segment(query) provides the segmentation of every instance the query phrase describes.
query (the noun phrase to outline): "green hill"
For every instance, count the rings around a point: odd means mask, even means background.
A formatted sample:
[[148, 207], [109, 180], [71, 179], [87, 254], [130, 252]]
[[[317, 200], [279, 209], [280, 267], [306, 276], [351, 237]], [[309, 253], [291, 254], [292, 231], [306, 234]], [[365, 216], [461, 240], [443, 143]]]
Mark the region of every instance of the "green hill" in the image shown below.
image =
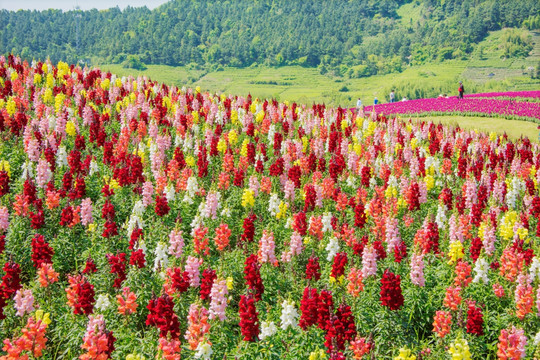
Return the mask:
[[[477, 51], [488, 52], [488, 47], [478, 48], [489, 33], [506, 27], [536, 29], [540, 28], [540, 3], [536, 0], [499, 1], [495, 0], [464, 1], [458, 0], [381, 0], [335, 1], [244, 0], [232, 1], [200, 0], [174, 0], [151, 11], [146, 8], [136, 8], [63, 12], [59, 10], [10, 12], [5, 10], [0, 11], [0, 53], [16, 53], [27, 59], [65, 60], [74, 63], [82, 59], [94, 63], [114, 63], [142, 69], [145, 65], [198, 66], [210, 71], [226, 67], [243, 68], [256, 65], [278, 67], [295, 65], [317, 69], [319, 73], [354, 78], [402, 72], [407, 66], [452, 60], [470, 60]], [[529, 39], [518, 31], [510, 40], [504, 56], [508, 58], [526, 57], [531, 47]]]

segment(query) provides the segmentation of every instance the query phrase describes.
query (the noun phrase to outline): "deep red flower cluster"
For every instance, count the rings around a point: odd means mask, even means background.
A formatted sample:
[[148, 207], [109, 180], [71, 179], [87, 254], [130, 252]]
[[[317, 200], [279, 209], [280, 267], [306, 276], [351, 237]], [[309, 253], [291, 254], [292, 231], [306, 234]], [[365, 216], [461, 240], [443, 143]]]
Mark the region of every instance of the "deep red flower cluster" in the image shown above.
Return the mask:
[[32, 253], [32, 258], [33, 264], [35, 268], [39, 268], [42, 264], [47, 263], [52, 264], [52, 256], [54, 255], [54, 251], [45, 240], [44, 236], [37, 233], [31, 241]]
[[334, 306], [333, 297], [331, 292], [327, 290], [321, 290], [318, 300], [318, 320], [317, 318], [319, 328], [323, 330], [327, 329], [330, 319], [331, 315], [333, 312]]
[[381, 284], [380, 299], [382, 305], [389, 307], [390, 310], [398, 310], [402, 306], [404, 302], [404, 298], [402, 294], [401, 285], [400, 275], [396, 275], [387, 269], [386, 269], [381, 280]]
[[0, 285], [0, 290], [2, 291], [4, 299], [9, 299], [22, 287], [21, 285], [20, 276], [21, 272], [20, 265], [11, 261], [4, 264], [3, 270], [5, 273], [2, 278], [2, 282]]
[[325, 345], [329, 353], [335, 352], [336, 350], [343, 351], [345, 348], [345, 342], [349, 342], [354, 339], [357, 333], [356, 328], [350, 306], [346, 304], [341, 304], [337, 310], [335, 315], [331, 315], [327, 326], [325, 338]]
[[94, 286], [88, 282], [88, 280], [84, 276], [80, 275], [74, 277], [70, 277], [70, 285], [68, 289], [66, 289], [69, 304], [73, 307], [74, 314], [83, 314], [87, 315], [92, 313], [95, 301], [95, 297]]
[[244, 273], [244, 278], [249, 288], [254, 292], [254, 296], [257, 301], [259, 301], [264, 291], [264, 285], [260, 273], [260, 265], [258, 262], [258, 258], [257, 254], [252, 254], [247, 258], [245, 262]]
[[170, 277], [172, 282], [172, 287], [176, 292], [182, 293], [188, 290], [190, 285], [190, 276], [187, 271], [183, 271], [179, 266], [168, 271]]
[[202, 276], [200, 294], [201, 299], [204, 300], [208, 299], [214, 282], [217, 278], [216, 270], [214, 270], [210, 268], [203, 270]]
[[156, 215], [160, 216], [160, 217], [168, 214], [170, 210], [166, 197], [163, 195], [159, 195], [156, 197], [155, 206], [155, 211]]
[[435, 222], [431, 221], [427, 224], [426, 234], [424, 235], [428, 238], [427, 239], [426, 243], [425, 241], [426, 247], [424, 250], [425, 253], [432, 251], [437, 254], [438, 252], [439, 254], [439, 233], [438, 226]]
[[118, 253], [116, 256], [111, 254], [107, 254], [107, 259], [111, 267], [110, 274], [116, 274], [117, 276], [114, 281], [113, 287], [117, 288], [121, 288], [121, 284], [126, 278], [126, 267], [127, 261], [125, 253]]
[[301, 316], [299, 322], [300, 327], [305, 330], [309, 327], [318, 323], [318, 306], [319, 296], [316, 288], [305, 287], [302, 299], [300, 308], [301, 312]]
[[10, 179], [8, 174], [7, 171], [3, 170], [1, 171], [0, 172], [0, 197], [1, 197], [9, 193], [10, 191], [10, 187], [9, 183]]
[[294, 184], [295, 188], [300, 188], [301, 184], [301, 179], [300, 181], [301, 175], [301, 170], [299, 166], [297, 165], [295, 165], [288, 169], [288, 177]]
[[321, 274], [320, 269], [319, 258], [317, 257], [311, 256], [313, 257], [310, 257], [306, 266], [306, 279], [310, 280], [312, 279], [316, 281], [320, 280]]
[[345, 271], [345, 267], [348, 263], [348, 259], [347, 254], [346, 252], [340, 252], [335, 255], [332, 267], [331, 276], [337, 279], [338, 278], [343, 275]]
[[146, 322], [146, 325], [150, 326], [154, 326], [160, 330], [160, 337], [165, 338], [169, 335], [176, 340], [179, 337], [180, 329], [178, 317], [174, 311], [174, 303], [172, 297], [166, 294], [165, 294], [160, 297], [151, 299], [147, 307], [149, 311]]
[[241, 240], [245, 242], [252, 242], [254, 239], [254, 235], [255, 231], [254, 222], [256, 220], [256, 216], [255, 214], [251, 214], [245, 218], [244, 219], [242, 227], [243, 227], [243, 233], [241, 236]]
[[292, 226], [293, 230], [297, 231], [300, 235], [305, 236], [307, 233], [308, 225], [306, 219], [306, 213], [302, 211], [294, 215], [294, 220], [292, 224]]
[[468, 306], [467, 319], [467, 333], [476, 334], [474, 335], [480, 336], [484, 334], [483, 329], [483, 316], [481, 308], [477, 307], [473, 301], [471, 301]]
[[251, 342], [256, 341], [260, 332], [259, 324], [258, 313], [255, 306], [256, 303], [254, 297], [250, 294], [246, 295], [242, 295], [239, 304], [239, 308], [240, 322], [241, 332], [244, 337], [244, 341], [249, 341]]
[[83, 270], [83, 274], [86, 274], [93, 273], [97, 272], [97, 268], [93, 260], [94, 259], [88, 258], [86, 262], [85, 267]]
[[134, 250], [131, 254], [130, 261], [130, 265], [136, 266], [139, 268], [144, 268], [146, 260], [145, 259], [145, 255], [142, 249]]
[[354, 225], [359, 228], [362, 229], [364, 226], [366, 222], [366, 218], [364, 205], [362, 201], [358, 201], [358, 204], [354, 207], [355, 217], [355, 221]]
[[304, 210], [302, 211], [307, 212], [311, 211], [315, 208], [316, 202], [316, 193], [315, 188], [311, 185], [307, 185], [304, 187], [305, 191]]
[[418, 183], [414, 182], [410, 185], [410, 186], [407, 192], [407, 195], [406, 200], [409, 206], [409, 211], [415, 211], [420, 209], [420, 204], [419, 199], [420, 195], [420, 191]]

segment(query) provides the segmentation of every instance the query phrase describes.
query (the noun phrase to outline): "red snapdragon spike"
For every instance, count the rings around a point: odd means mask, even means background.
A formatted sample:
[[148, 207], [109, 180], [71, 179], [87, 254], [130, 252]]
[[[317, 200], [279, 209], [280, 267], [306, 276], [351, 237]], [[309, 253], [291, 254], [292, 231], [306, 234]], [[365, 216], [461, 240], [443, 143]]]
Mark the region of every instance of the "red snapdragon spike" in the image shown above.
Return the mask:
[[212, 286], [217, 277], [216, 271], [210, 268], [203, 271], [201, 284], [200, 295], [201, 299], [204, 300], [208, 299], [211, 291]]
[[83, 314], [87, 315], [92, 313], [95, 300], [94, 296], [95, 294], [93, 285], [89, 283], [87, 279], [82, 275], [76, 276], [69, 276], [69, 281], [70, 285], [66, 290], [68, 300], [68, 304], [73, 308], [74, 315]]
[[156, 215], [160, 216], [161, 217], [168, 214], [170, 210], [166, 197], [163, 195], [156, 197], [155, 210]]
[[1, 256], [5, 249], [5, 242], [6, 244], [5, 238], [6, 240], [6, 235], [0, 235], [0, 254]]
[[249, 288], [254, 292], [254, 296], [257, 301], [261, 300], [261, 297], [264, 291], [264, 284], [263, 284], [259, 269], [260, 269], [260, 264], [258, 264], [258, 259], [257, 254], [252, 254], [247, 258], [245, 262], [244, 273], [244, 278]]
[[10, 191], [10, 187], [9, 183], [10, 179], [8, 174], [6, 171], [2, 170], [0, 172], [0, 197], [1, 197], [9, 193]]
[[316, 203], [316, 193], [315, 188], [311, 185], [306, 185], [305, 188], [304, 212], [308, 212], [314, 210]]
[[255, 342], [260, 332], [258, 314], [255, 305], [256, 304], [255, 300], [251, 294], [247, 295], [242, 295], [239, 304], [239, 308], [240, 322], [241, 332], [244, 338], [244, 341]]
[[35, 212], [30, 212], [29, 215], [31, 222], [31, 228], [36, 230], [42, 228], [45, 224], [45, 220], [44, 211], [40, 210]]
[[254, 226], [254, 222], [256, 219], [256, 214], [252, 214], [245, 218], [244, 219], [243, 224], [242, 228], [243, 227], [244, 231], [241, 237], [241, 241], [248, 242], [253, 242], [254, 238], [255, 227]]
[[347, 253], [345, 252], [340, 252], [335, 255], [334, 260], [332, 267], [331, 276], [337, 279], [337, 278], [344, 275], [346, 265], [348, 264], [348, 260]]
[[107, 254], [107, 259], [111, 267], [110, 273], [118, 275], [114, 281], [113, 287], [117, 288], [121, 288], [121, 284], [126, 278], [126, 265], [127, 261], [125, 253], [120, 253], [115, 256], [111, 254]]
[[354, 226], [355, 226], [361, 229], [365, 227], [364, 226], [366, 222], [366, 218], [364, 204], [360, 200], [357, 205], [354, 207], [355, 217], [355, 221]]
[[172, 288], [176, 291], [180, 293], [182, 293], [188, 290], [190, 285], [190, 276], [188, 272], [186, 271], [182, 271], [181, 268], [174, 268], [171, 272], [170, 270], [170, 275], [172, 283]]
[[284, 162], [283, 158], [279, 157], [278, 157], [272, 165], [270, 166], [269, 171], [270, 176], [277, 176], [275, 177], [282, 175], [284, 172]]
[[319, 295], [317, 289], [313, 288], [305, 287], [300, 308], [301, 312], [301, 316], [299, 322], [300, 327], [305, 330], [309, 327], [318, 323], [318, 307]]
[[236, 169], [235, 172], [234, 176], [233, 185], [239, 187], [243, 187], [244, 185], [244, 179], [245, 175], [243, 170], [239, 169]]
[[323, 330], [327, 330], [331, 315], [333, 312], [334, 305], [333, 301], [333, 297], [331, 292], [327, 290], [322, 290], [319, 295], [318, 302], [317, 307], [318, 305], [318, 324], [319, 328]]
[[387, 255], [383, 245], [381, 241], [379, 240], [373, 242], [373, 246], [376, 252], [377, 260], [381, 260], [385, 259]]
[[313, 257], [313, 256], [309, 258], [308, 263], [306, 266], [306, 279], [310, 280], [312, 279], [316, 281], [320, 279], [321, 275], [320, 266], [318, 257]]
[[299, 166], [297, 165], [295, 165], [288, 169], [288, 178], [294, 183], [295, 187], [296, 188], [300, 188], [301, 182], [301, 170]]
[[180, 333], [178, 317], [174, 311], [174, 303], [172, 298], [166, 294], [165, 294], [160, 297], [151, 299], [147, 307], [149, 311], [146, 322], [146, 325], [157, 327], [160, 331], [160, 337], [165, 338], [169, 336], [174, 339], [178, 338]]
[[387, 269], [386, 269], [381, 280], [381, 284], [380, 299], [382, 305], [387, 307], [391, 310], [398, 310], [404, 304], [404, 299], [402, 294], [400, 276], [394, 274]]
[[471, 301], [468, 306], [467, 319], [467, 333], [476, 334], [474, 335], [480, 336], [484, 334], [483, 329], [483, 315], [481, 309], [475, 305], [475, 303]]
[[73, 208], [69, 205], [63, 209], [61, 215], [60, 225], [63, 226], [67, 226], [71, 224], [73, 220], [74, 216], [73, 212]]
[[145, 255], [142, 249], [138, 249], [138, 250], [133, 251], [130, 258], [130, 265], [136, 266], [141, 269], [145, 267]]
[[102, 234], [103, 237], [108, 238], [118, 235], [118, 232], [116, 222], [113, 221], [108, 219], [105, 224], [104, 226], [104, 230]]
[[300, 235], [305, 236], [307, 233], [308, 226], [306, 218], [306, 213], [302, 211], [294, 215], [294, 220], [292, 226], [293, 230], [296, 230]]
[[11, 298], [18, 290], [22, 288], [20, 277], [21, 272], [20, 265], [16, 263], [8, 262], [4, 264], [3, 270], [5, 273], [2, 278], [2, 282], [0, 285], [0, 289], [2, 289], [3, 295], [5, 299]]
[[402, 260], [403, 259], [407, 257], [407, 249], [406, 245], [404, 241], [400, 241], [394, 248], [394, 260], [396, 263], [400, 263]]
[[133, 250], [135, 245], [139, 242], [144, 239], [144, 234], [142, 230], [142, 229], [137, 228], [133, 230], [130, 237], [129, 247], [128, 248], [129, 250]]
[[31, 241], [32, 251], [32, 259], [34, 267], [37, 268], [41, 267], [41, 265], [47, 263], [52, 265], [52, 258], [54, 251], [45, 240], [44, 236], [37, 233]]
[[82, 272], [84, 274], [88, 274], [97, 272], [97, 268], [94, 262], [90, 257], [86, 262], [85, 267]]

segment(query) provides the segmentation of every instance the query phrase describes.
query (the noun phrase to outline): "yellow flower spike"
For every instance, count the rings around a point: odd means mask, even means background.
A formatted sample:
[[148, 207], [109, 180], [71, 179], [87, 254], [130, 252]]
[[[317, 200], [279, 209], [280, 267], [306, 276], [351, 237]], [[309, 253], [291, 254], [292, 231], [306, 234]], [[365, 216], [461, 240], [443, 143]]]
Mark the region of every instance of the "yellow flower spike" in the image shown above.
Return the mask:
[[234, 281], [232, 277], [230, 275], [228, 278], [227, 276], [226, 282], [227, 288], [228, 290], [232, 290], [233, 289]]
[[342, 120], [340, 126], [341, 124], [341, 129], [344, 130], [348, 127], [348, 124], [346, 120]]
[[448, 253], [449, 259], [448, 264], [451, 265], [457, 262], [458, 260], [463, 258], [464, 256], [462, 243], [458, 240], [457, 240], [450, 242], [450, 249]]
[[92, 223], [88, 225], [88, 231], [93, 233], [95, 231], [96, 227], [95, 223]]
[[414, 151], [416, 149], [417, 145], [417, 140], [418, 142], [417, 138], [412, 138], [410, 142], [411, 149]]
[[301, 140], [302, 140], [303, 150], [303, 152], [306, 152], [307, 150], [307, 148], [309, 144], [309, 142], [306, 136], [303, 136]]
[[120, 78], [117, 78], [115, 81], [115, 85], [116, 87], [120, 87], [122, 86], [122, 82]]
[[47, 87], [52, 89], [54, 86], [54, 82], [55, 82], [53, 74], [49, 73], [47, 74], [46, 85]]
[[199, 87], [198, 85], [195, 89], [196, 93], [200, 93], [201, 91], [200, 85]]
[[51, 322], [49, 313], [44, 313], [44, 311], [42, 310], [37, 310], [35, 313], [35, 317], [36, 321], [38, 321], [40, 320], [47, 325], [49, 325]]
[[110, 81], [107, 77], [106, 79], [102, 81], [100, 85], [103, 90], [108, 90], [110, 87]]
[[469, 360], [471, 359], [471, 355], [469, 346], [466, 340], [464, 339], [456, 339], [451, 345], [448, 351], [452, 356], [452, 360]]
[[405, 347], [406, 348], [400, 348], [400, 351], [398, 356], [393, 359], [395, 360], [416, 360], [416, 356], [412, 354], [411, 350]]
[[[0, 109], [3, 109], [5, 105], [5, 103], [4, 99], [0, 99]], [[2, 80], [0, 77], [0, 85], [3, 86]]]
[[254, 114], [256, 113], [257, 107], [257, 105], [254, 101], [250, 106], [250, 111]]
[[12, 72], [10, 76], [11, 80], [12, 81], [16, 80], [18, 77], [18, 73], [14, 71], [15, 72]]
[[307, 236], [303, 239], [303, 243], [306, 245], [310, 244], [312, 240], [309, 236]]
[[189, 155], [188, 155], [185, 160], [187, 165], [190, 167], [193, 167], [195, 164], [195, 160], [193, 156]]
[[238, 122], [238, 111], [236, 110], [231, 110], [231, 121], [233, 125], [236, 125]]
[[247, 147], [249, 143], [249, 141], [246, 137], [242, 143], [241, 150], [240, 152], [241, 156], [247, 157]]
[[34, 85], [40, 84], [42, 81], [42, 77], [41, 75], [36, 73], [35, 75], [34, 73], [34, 77], [33, 80]]
[[198, 124], [199, 122], [199, 113], [196, 111], [192, 111], [193, 122], [194, 124]]
[[426, 187], [428, 191], [432, 189], [434, 187], [435, 183], [435, 179], [430, 175], [426, 175], [424, 179], [425, 183], [426, 183]]
[[221, 102], [224, 102], [226, 99], [227, 97], [223, 92], [220, 96]]
[[133, 87], [133, 91], [137, 91], [137, 89], [138, 85], [136, 81], [133, 81], [132, 85]]
[[287, 212], [288, 206], [288, 204], [282, 201], [281, 201], [279, 205], [279, 210], [277, 214], [276, 213], [276, 218], [278, 219], [285, 218]]
[[344, 280], [344, 275], [342, 275], [338, 278], [338, 282], [341, 286], [343, 284]]
[[331, 284], [335, 284], [336, 282], [336, 278], [332, 276], [330, 276], [329, 279], [329, 283]]
[[1, 160], [0, 163], [0, 171], [6, 171], [9, 177], [11, 177], [10, 165], [8, 161], [6, 160]]
[[236, 144], [238, 136], [235, 130], [231, 130], [228, 134], [228, 140], [230, 145], [233, 146]]
[[362, 145], [360, 144], [356, 144], [353, 146], [355, 153], [359, 156], [360, 156], [362, 152]]
[[66, 124], [65, 130], [68, 135], [71, 136], [75, 136], [76, 134], [76, 128], [73, 122], [73, 121], [69, 120]]
[[44, 62], [42, 66], [42, 70], [46, 75], [48, 72], [48, 65], [45, 63]]
[[253, 207], [255, 202], [254, 195], [254, 191], [250, 189], [244, 189], [244, 191], [242, 197], [242, 206], [245, 208], [249, 207]]
[[59, 113], [62, 108], [63, 104], [64, 106], [65, 95], [62, 93], [58, 93], [55, 97], [54, 101], [55, 105], [55, 110], [57, 114]]
[[222, 138], [220, 138], [218, 142], [217, 147], [218, 151], [219, 151], [224, 154], [226, 152], [227, 148], [227, 142]]
[[14, 115], [17, 109], [15, 101], [10, 97], [7, 102], [6, 109], [7, 111], [10, 116], [13, 116], [13, 113]]
[[265, 116], [265, 112], [262, 110], [258, 112], [255, 119], [256, 123], [262, 123], [263, 120]]

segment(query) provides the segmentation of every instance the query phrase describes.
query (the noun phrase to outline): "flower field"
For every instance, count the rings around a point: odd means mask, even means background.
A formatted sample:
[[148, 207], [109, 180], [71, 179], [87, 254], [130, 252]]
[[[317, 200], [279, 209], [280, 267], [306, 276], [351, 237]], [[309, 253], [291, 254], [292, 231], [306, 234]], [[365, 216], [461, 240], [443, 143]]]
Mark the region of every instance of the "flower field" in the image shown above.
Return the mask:
[[102, 71], [46, 62], [29, 65], [12, 56], [0, 59], [0, 336], [3, 341], [0, 359], [296, 359], [531, 359], [540, 356], [540, 147], [526, 139], [513, 142], [502, 136], [382, 117], [361, 118], [347, 110], [213, 94], [161, 85], [145, 78], [120, 78]]
[[443, 115], [447, 114], [483, 116], [498, 116], [513, 119], [522, 119], [540, 122], [540, 91], [523, 91], [525, 92], [487, 93], [465, 95], [464, 99], [458, 99], [458, 97], [419, 99], [380, 104], [365, 107], [365, 111], [374, 111], [378, 114], [393, 115]]

